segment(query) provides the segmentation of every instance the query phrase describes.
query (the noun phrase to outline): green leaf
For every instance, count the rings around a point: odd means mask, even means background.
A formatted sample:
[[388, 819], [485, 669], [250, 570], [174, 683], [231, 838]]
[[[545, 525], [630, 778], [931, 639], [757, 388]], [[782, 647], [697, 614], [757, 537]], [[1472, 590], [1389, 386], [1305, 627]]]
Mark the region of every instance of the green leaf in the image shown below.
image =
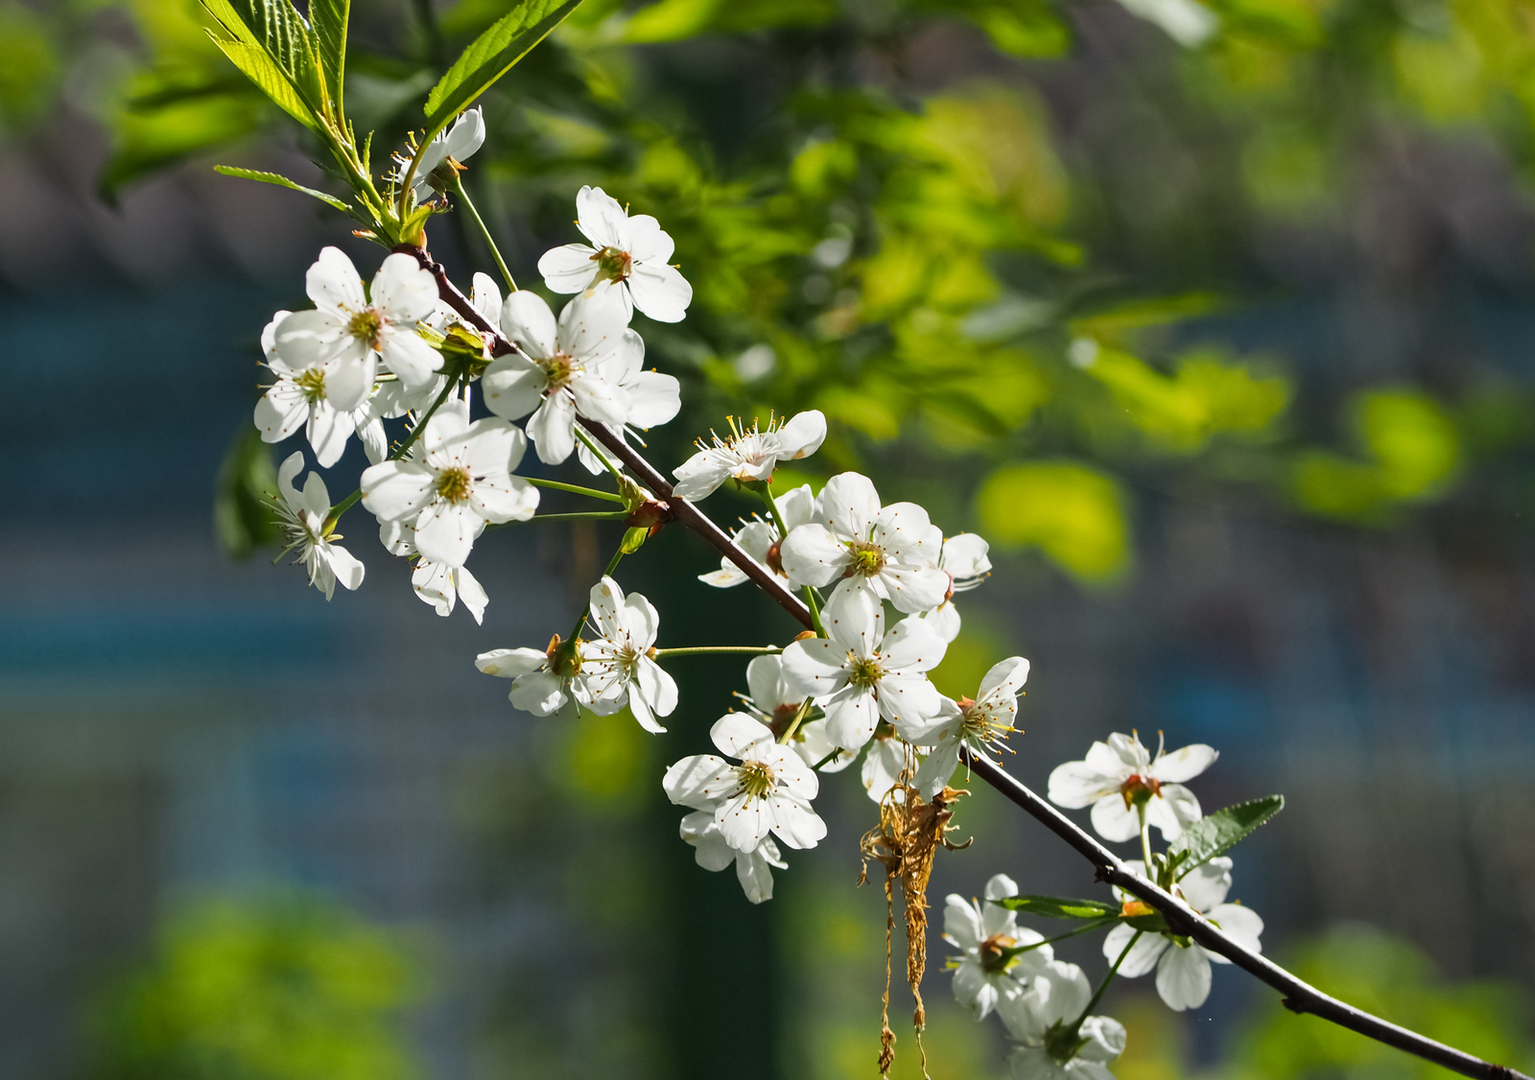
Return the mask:
[[216, 164], [215, 171], [224, 175], [277, 185], [309, 195], [345, 213], [351, 213], [352, 208], [345, 202], [327, 193], [301, 185], [290, 179], [275, 173]]
[[350, 0], [310, 0], [309, 13], [319, 58], [324, 68], [329, 85], [333, 90], [338, 112], [340, 112], [345, 66]]
[[1283, 795], [1273, 795], [1222, 809], [1187, 827], [1179, 839], [1169, 846], [1169, 856], [1182, 857], [1179, 873], [1180, 879], [1197, 867], [1227, 851], [1277, 814], [1284, 806]]
[[[326, 79], [320, 64], [320, 45], [313, 31], [289, 0], [203, 0], [203, 4], [232, 39], [263, 55], [289, 85], [293, 96], [305, 102], [311, 117], [306, 120], [273, 94], [268, 86], [231, 54], [231, 59], [281, 106], [310, 127], [317, 127], [314, 117], [331, 114], [331, 97], [326, 88]], [[231, 52], [225, 42], [214, 36], [227, 55]]]
[[439, 130], [503, 75], [568, 16], [582, 0], [521, 0], [514, 8], [467, 47], [429, 94], [425, 107], [429, 135]]
[[1065, 898], [1037, 895], [1024, 895], [988, 901], [1010, 909], [1051, 918], [1072, 919], [1100, 919], [1117, 917], [1122, 909], [1117, 905], [1101, 901]]
[[259, 46], [237, 40], [223, 40], [210, 33], [215, 43], [238, 68], [277, 105], [307, 127], [317, 131], [320, 125], [313, 112], [300, 96], [293, 85], [267, 54]]
[[261, 440], [259, 432], [246, 422], [221, 466], [214, 500], [214, 528], [219, 545], [226, 555], [236, 559], [248, 557], [256, 548], [272, 542], [279, 535], [271, 501], [277, 490], [277, 477], [273, 466], [270, 447]]

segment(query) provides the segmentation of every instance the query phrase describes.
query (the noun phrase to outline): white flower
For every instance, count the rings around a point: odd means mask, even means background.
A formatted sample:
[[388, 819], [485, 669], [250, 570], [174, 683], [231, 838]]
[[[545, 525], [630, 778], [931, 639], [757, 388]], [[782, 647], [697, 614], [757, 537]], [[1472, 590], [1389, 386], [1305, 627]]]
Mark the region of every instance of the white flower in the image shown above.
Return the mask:
[[949, 575], [937, 567], [942, 535], [931, 523], [924, 508], [908, 502], [881, 507], [879, 495], [867, 477], [849, 471], [830, 478], [820, 495], [820, 524], [814, 523], [794, 529], [781, 545], [781, 557], [786, 574], [796, 585], [824, 586], [841, 579], [826, 606], [833, 607], [853, 591], [866, 591], [879, 598], [890, 600], [899, 611], [910, 613], [929, 611], [944, 603], [951, 583]]
[[605, 576], [590, 591], [589, 617], [602, 637], [588, 642], [582, 666], [584, 690], [581, 700], [588, 708], [605, 715], [618, 710], [626, 702], [643, 729], [657, 734], [665, 731], [655, 717], [668, 715], [675, 709], [679, 694], [674, 680], [650, 655], [659, 630], [659, 614], [643, 595], [636, 593], [627, 597], [613, 578]]
[[[775, 522], [762, 520], [754, 515], [753, 519], [731, 534], [736, 543], [757, 562], [770, 570], [786, 585], [791, 584], [783, 571], [779, 550], [782, 538]], [[812, 521], [817, 511], [817, 501], [807, 484], [774, 497], [780, 513], [789, 531]], [[730, 588], [750, 580], [732, 560], [722, 558], [720, 569], [698, 577], [700, 581], [718, 588]]]
[[692, 299], [692, 287], [668, 261], [674, 253], [674, 243], [652, 215], [629, 216], [626, 209], [600, 188], [584, 186], [577, 196], [578, 228], [594, 246], [573, 243], [547, 251], [537, 266], [549, 289], [557, 293], [580, 293], [609, 282], [621, 294], [627, 313], [635, 308], [658, 322], [681, 322]]
[[[426, 200], [438, 185], [431, 174], [445, 162], [460, 164], [475, 153], [484, 144], [486, 132], [481, 110], [478, 106], [462, 113], [449, 129], [438, 133], [422, 152], [412, 185], [413, 196], [418, 203]], [[396, 182], [403, 182], [405, 172], [409, 166], [410, 158], [397, 156], [399, 171]]]
[[362, 400], [353, 408], [343, 412], [333, 404], [332, 395], [343, 401], [355, 400], [357, 387], [348, 382], [366, 377], [365, 365], [343, 363], [342, 358], [316, 356], [307, 367], [293, 367], [278, 355], [275, 342], [277, 328], [291, 313], [279, 310], [263, 330], [261, 340], [266, 365], [277, 377], [277, 382], [269, 388], [255, 406], [254, 421], [264, 442], [277, 443], [292, 435], [302, 424], [320, 467], [329, 468], [343, 455], [349, 436], [359, 431], [370, 462], [377, 463], [387, 455], [387, 439], [380, 416], [374, 411], [367, 395], [372, 385], [364, 387]]
[[[1201, 1006], [1207, 998], [1211, 987], [1211, 963], [1231, 963], [1225, 957], [1212, 953], [1193, 941], [1182, 944], [1170, 934], [1143, 932], [1120, 965], [1117, 974], [1132, 979], [1157, 968], [1156, 989], [1166, 1005], [1177, 1012]], [[1218, 925], [1223, 932], [1251, 952], [1261, 952], [1262, 919], [1243, 905], [1223, 902], [1231, 886], [1231, 858], [1217, 857], [1189, 872], [1177, 883], [1175, 890], [1189, 905]], [[1121, 955], [1138, 931], [1123, 922], [1109, 931], [1102, 950], [1111, 963]], [[1125, 870], [1144, 878], [1146, 869], [1142, 860], [1126, 860]], [[1134, 895], [1115, 889], [1122, 901], [1135, 901]]]
[[1138, 803], [1144, 803], [1148, 823], [1158, 828], [1166, 841], [1177, 840], [1185, 827], [1203, 816], [1198, 800], [1181, 782], [1201, 774], [1218, 758], [1217, 752], [1206, 744], [1192, 744], [1167, 755], [1160, 746], [1154, 761], [1136, 735], [1113, 733], [1107, 743], [1095, 742], [1084, 760], [1061, 764], [1048, 777], [1049, 800], [1069, 809], [1092, 805], [1091, 822], [1101, 837], [1114, 842], [1129, 840], [1139, 834]]
[[1030, 662], [1022, 657], [1012, 657], [993, 665], [981, 682], [977, 697], [956, 702], [943, 698], [943, 713], [922, 731], [913, 733], [908, 739], [915, 745], [933, 747], [917, 773], [914, 785], [928, 800], [942, 790], [958, 766], [961, 744], [968, 746], [973, 754], [990, 761], [987, 750], [1002, 747], [1008, 735], [1013, 732], [1017, 709], [1017, 697], [1028, 677]]
[[999, 1002], [997, 1010], [1011, 1034], [1024, 1044], [1009, 1056], [1013, 1080], [1114, 1080], [1105, 1063], [1116, 1059], [1124, 1050], [1127, 1035], [1122, 1024], [1108, 1016], [1085, 1016], [1076, 1034], [1081, 1043], [1069, 1059], [1062, 1061], [1055, 1053], [1071, 1052], [1069, 1047], [1051, 1046], [1052, 1037], [1074, 1025], [1091, 1000], [1092, 988], [1084, 972], [1078, 965], [1052, 960], [1036, 973], [1023, 993]]
[[[608, 365], [607, 372], [610, 379], [628, 397], [628, 412], [617, 429], [620, 438], [628, 442], [634, 429], [645, 430], [664, 424], [675, 418], [680, 409], [680, 383], [674, 376], [643, 368], [645, 350], [643, 340], [631, 329], [625, 331], [625, 343], [616, 360]], [[583, 466], [595, 476], [607, 471], [607, 465], [582, 442], [576, 446], [577, 455]]]
[[557, 464], [568, 458], [575, 444], [574, 427], [577, 415], [615, 425], [627, 421], [632, 403], [620, 380], [636, 353], [643, 358], [643, 344], [627, 327], [627, 315], [609, 296], [580, 297], [565, 305], [557, 324], [551, 310], [539, 296], [524, 290], [509, 295], [501, 310], [502, 331], [522, 351], [495, 359], [480, 380], [487, 407], [499, 416], [514, 420], [533, 413], [526, 426], [543, 463]]
[[546, 651], [529, 648], [491, 650], [476, 656], [476, 666], [482, 673], [514, 680], [508, 698], [515, 707], [538, 716], [555, 716], [564, 720], [576, 716], [576, 687], [585, 652], [585, 643], [577, 640], [569, 651], [562, 651], [560, 637], [555, 635]]
[[311, 471], [301, 493], [292, 483], [303, 467], [303, 452], [295, 452], [282, 463], [278, 475], [279, 497], [275, 506], [289, 542], [285, 550], [299, 549], [299, 559], [308, 569], [311, 584], [322, 590], [328, 602], [338, 580], [347, 590], [355, 590], [362, 582], [365, 572], [363, 564], [344, 549], [331, 541], [341, 538], [333, 532], [324, 532], [324, 523], [332, 508], [326, 486], [318, 472]]
[[[748, 665], [747, 678], [750, 696], [741, 696], [746, 709], [768, 728], [776, 738], [780, 737], [804, 704], [804, 699], [790, 693], [783, 679], [780, 656], [767, 655], [754, 658]], [[788, 744], [813, 768], [838, 749], [827, 736], [825, 719], [802, 721]], [[857, 756], [857, 749], [843, 751], [821, 766], [821, 771], [832, 773], [846, 768]]]
[[682, 839], [695, 848], [695, 859], [698, 865], [710, 871], [717, 872], [734, 863], [739, 881], [747, 898], [756, 905], [771, 899], [773, 890], [772, 868], [787, 869], [787, 864], [781, 859], [779, 849], [771, 837], [763, 837], [752, 851], [737, 851], [727, 843], [716, 822], [713, 810], [699, 810], [685, 816], [681, 821], [679, 831]]
[[456, 399], [445, 402], [428, 422], [409, 459], [384, 462], [366, 469], [361, 478], [362, 502], [381, 522], [396, 521], [413, 526], [416, 546], [424, 559], [454, 567], [462, 566], [484, 524], [526, 520], [533, 515], [539, 500], [538, 490], [513, 473], [525, 452], [524, 434], [504, 420], [488, 418], [470, 423], [468, 403]]
[[725, 439], [712, 433], [712, 446], [698, 440], [699, 451], [673, 471], [677, 481], [673, 488], [674, 495], [694, 501], [707, 497], [728, 479], [746, 482], [769, 480], [780, 461], [801, 459], [814, 453], [824, 441], [826, 430], [825, 416], [817, 409], [798, 414], [786, 422], [770, 419], [766, 430], [761, 429], [756, 420], [749, 429], [730, 417], [731, 438]]
[[918, 618], [902, 619], [888, 634], [884, 634], [884, 613], [877, 600], [866, 594], [855, 594], [854, 600], [827, 611], [824, 620], [829, 637], [793, 641], [783, 652], [783, 673], [790, 692], [816, 698], [826, 712], [828, 737], [838, 746], [854, 750], [869, 740], [882, 717], [904, 735], [908, 730], [922, 730], [924, 722], [938, 715], [942, 699], [925, 674], [942, 660], [948, 645]]
[[[962, 950], [963, 956], [950, 959], [949, 965], [954, 971], [953, 991], [956, 1001], [970, 1009], [979, 1021], [1001, 1003], [1022, 993], [1028, 980], [1054, 957], [1050, 945], [1043, 945], [1012, 956], [1007, 950], [1044, 941], [1038, 932], [1016, 926], [1016, 912], [994, 903], [968, 902], [956, 893], [945, 898], [944, 939]], [[1016, 883], [1003, 873], [989, 879], [984, 894], [987, 901], [1018, 895]]]
[[453, 610], [457, 600], [461, 599], [478, 624], [482, 624], [484, 611], [488, 603], [488, 595], [466, 566], [452, 566], [422, 558], [416, 546], [413, 526], [404, 522], [391, 521], [380, 524], [380, 541], [395, 556], [419, 560], [412, 576], [412, 586], [419, 598], [434, 607], [439, 616], [447, 617]]
[[741, 762], [737, 766], [712, 755], [695, 755], [678, 761], [667, 770], [662, 785], [671, 802], [713, 812], [715, 822], [727, 844], [736, 851], [753, 851], [770, 831], [790, 847], [799, 849], [814, 847], [826, 834], [826, 826], [810, 807], [818, 791], [818, 775], [790, 749], [775, 742], [771, 733], [750, 716], [729, 712], [711, 727], [711, 737], [719, 751]]
[[963, 533], [943, 540], [937, 567], [949, 575], [951, 583], [945, 600], [936, 608], [926, 613], [924, 617], [945, 640], [951, 643], [956, 639], [961, 629], [961, 619], [953, 601], [954, 594], [977, 588], [990, 572], [989, 544], [976, 534]]
[[277, 355], [293, 370], [309, 370], [317, 361], [336, 360], [340, 363], [334, 375], [328, 375], [327, 399], [336, 410], [348, 413], [363, 401], [375, 380], [376, 364], [380, 360], [410, 388], [427, 384], [442, 364], [441, 354], [416, 332], [417, 322], [431, 316], [438, 304], [438, 290], [434, 278], [412, 256], [399, 252], [386, 257], [372, 283], [370, 301], [352, 261], [336, 247], [326, 247], [306, 274], [306, 290], [316, 309], [292, 313], [276, 329], [274, 344]]
[[[886, 722], [876, 726], [875, 734], [869, 741], [861, 769], [861, 780], [870, 799], [877, 803], [882, 803], [887, 793], [896, 786], [901, 774], [907, 767], [908, 746]], [[904, 802], [904, 791], [895, 796], [895, 802]]]

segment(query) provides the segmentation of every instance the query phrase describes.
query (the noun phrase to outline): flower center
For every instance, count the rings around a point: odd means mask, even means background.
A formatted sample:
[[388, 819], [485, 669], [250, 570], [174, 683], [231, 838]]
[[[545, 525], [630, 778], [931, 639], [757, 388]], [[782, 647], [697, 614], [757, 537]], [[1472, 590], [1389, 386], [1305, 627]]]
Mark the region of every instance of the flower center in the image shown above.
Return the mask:
[[568, 386], [576, 367], [574, 359], [564, 352], [558, 352], [553, 356], [542, 363], [549, 385], [545, 393], [550, 393]]
[[312, 403], [325, 399], [326, 395], [325, 384], [325, 375], [323, 369], [316, 367], [306, 370], [294, 381], [304, 394], [306, 401]]
[[979, 945], [978, 956], [983, 969], [988, 972], [1003, 972], [1015, 958], [1007, 955], [1005, 950], [1013, 948], [1017, 943], [1015, 938], [999, 933], [988, 938]]
[[745, 761], [738, 767], [738, 780], [741, 790], [750, 798], [762, 798], [774, 787], [775, 781], [774, 773], [768, 765], [759, 761]]
[[854, 540], [849, 543], [850, 559], [848, 568], [845, 572], [844, 577], [853, 577], [857, 576], [870, 577], [876, 576], [884, 567], [887, 558], [882, 548], [870, 542]]
[[471, 478], [467, 468], [457, 466], [446, 469], [439, 473], [436, 484], [436, 490], [439, 496], [450, 503], [460, 503], [468, 499], [471, 486]]
[[632, 268], [632, 257], [628, 252], [607, 245], [592, 256], [590, 260], [597, 263], [600, 275], [605, 279], [617, 282], [627, 279], [630, 275]]
[[849, 682], [853, 685], [861, 687], [875, 687], [883, 674], [883, 670], [876, 660], [858, 658], [849, 654], [850, 666]]
[[375, 309], [367, 308], [352, 315], [347, 328], [350, 335], [367, 343], [369, 347], [376, 351], [381, 349], [380, 335], [385, 321]]
[[1138, 774], [1132, 774], [1121, 785], [1119, 790], [1127, 809], [1147, 803], [1152, 797], [1160, 796], [1161, 782], [1152, 777], [1143, 777]]

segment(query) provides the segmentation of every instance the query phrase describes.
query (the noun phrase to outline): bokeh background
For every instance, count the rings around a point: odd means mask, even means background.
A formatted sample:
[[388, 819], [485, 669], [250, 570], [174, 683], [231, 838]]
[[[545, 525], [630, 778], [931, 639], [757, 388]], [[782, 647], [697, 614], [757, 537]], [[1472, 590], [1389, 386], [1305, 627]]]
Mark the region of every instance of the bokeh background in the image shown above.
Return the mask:
[[[650, 439], [653, 459], [670, 464], [726, 413], [823, 409], [832, 434], [790, 485], [851, 467], [991, 542], [996, 573], [963, 604], [965, 630], [936, 679], [957, 695], [1004, 655], [1034, 661], [1011, 770], [1031, 785], [1114, 729], [1215, 744], [1223, 757], [1195, 786], [1207, 809], [1279, 790], [1289, 809], [1238, 851], [1235, 893], [1266, 919], [1265, 949], [1333, 992], [1474, 1051], [1531, 1069], [1535, 920], [1535, 274], [1535, 12], [1519, 0], [590, 0], [484, 100], [490, 138], [465, 180], [524, 285], [544, 248], [570, 241], [573, 192], [590, 182], [663, 221], [697, 297], [683, 325], [640, 324], [653, 363], [684, 381], [685, 413]], [[885, 910], [877, 883], [857, 890], [857, 837], [877, 819], [852, 769], [822, 785], [830, 838], [779, 873], [774, 901], [752, 908], [732, 878], [697, 869], [658, 784], [663, 764], [695, 751], [744, 678], [738, 665], [678, 659], [683, 704], [660, 738], [618, 718], [555, 724], [514, 712], [472, 656], [563, 632], [617, 537], [583, 522], [498, 530], [477, 544], [472, 566], [492, 597], [483, 625], [421, 605], [363, 517], [346, 525], [368, 581], [328, 604], [275, 555], [256, 500], [272, 486], [272, 452], [249, 438], [261, 327], [275, 308], [303, 306], [302, 273], [322, 244], [341, 244], [368, 274], [380, 256], [336, 215], [293, 193], [213, 174], [213, 163], [275, 169], [333, 191], [310, 146], [219, 57], [191, 0], [0, 0], [0, 374], [6, 406], [0, 479], [0, 1075], [26, 1080], [476, 1080], [507, 1077], [837, 1078], [875, 1075]], [[1162, 1010], [1145, 979], [1115, 988], [1108, 1003], [1132, 1031], [1120, 1079], [1432, 1076], [1434, 1070], [1282, 1009], [1240, 973], [1218, 968], [1210, 1004], [1186, 1016]], [[355, 0], [347, 103], [380, 163], [418, 121], [426, 89], [508, 0]], [[699, 585], [716, 560], [694, 537], [669, 529], [624, 564], [624, 581], [658, 603], [667, 644], [784, 639], [796, 628], [758, 597]], [[1090, 874], [1037, 827], [980, 787], [956, 819], [973, 848], [939, 857], [932, 901], [1008, 871], [1030, 891], [1090, 895]], [[935, 929], [928, 986], [932, 1075], [949, 1080], [1005, 1075], [1000, 1024], [975, 1025], [950, 1002]], [[432, 225], [431, 248], [462, 281], [491, 262], [455, 215]], [[338, 499], [365, 463], [355, 446], [329, 477]], [[897, 1022], [898, 1077], [919, 1076], [909, 1031]], [[728, 519], [753, 507], [723, 492], [708, 507]], [[1103, 971], [1089, 944], [1061, 953]]]

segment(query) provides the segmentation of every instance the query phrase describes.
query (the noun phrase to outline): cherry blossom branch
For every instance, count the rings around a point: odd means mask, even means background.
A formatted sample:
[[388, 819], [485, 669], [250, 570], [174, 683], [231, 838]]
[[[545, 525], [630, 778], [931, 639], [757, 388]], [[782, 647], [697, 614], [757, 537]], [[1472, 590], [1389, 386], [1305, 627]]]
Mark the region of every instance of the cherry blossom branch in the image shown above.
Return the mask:
[[1142, 877], [1128, 872], [1119, 858], [1045, 800], [990, 761], [962, 750], [962, 760], [974, 773], [1036, 819], [1096, 866], [1098, 879], [1134, 895], [1161, 914], [1174, 933], [1187, 936], [1211, 952], [1220, 955], [1285, 995], [1282, 1003], [1293, 1012], [1311, 1014], [1461, 1074], [1487, 1080], [1532, 1080], [1509, 1067], [1490, 1063], [1382, 1019], [1321, 992], [1262, 955], [1249, 951], [1188, 905]]
[[[1384, 1020], [1323, 993], [1261, 955], [1248, 950], [1180, 900], [1150, 882], [1127, 871], [1119, 858], [1038, 795], [998, 766], [962, 747], [961, 760], [972, 772], [1057, 835], [1097, 868], [1097, 879], [1132, 893], [1162, 915], [1174, 932], [1188, 937], [1286, 995], [1282, 1003], [1292, 1011], [1313, 1015], [1466, 1076], [1488, 1080], [1535, 1080], [1506, 1066], [1490, 1063]], [[815, 628], [810, 609], [691, 502], [674, 496], [669, 481], [608, 425], [580, 417], [580, 423], [664, 503], [679, 522], [700, 535], [746, 574], [759, 588], [812, 632]], [[474, 309], [465, 295], [447, 278], [445, 269], [423, 250], [408, 244], [394, 249], [413, 255], [438, 281], [440, 296], [467, 322], [492, 338], [492, 352], [500, 356], [518, 349]]]

